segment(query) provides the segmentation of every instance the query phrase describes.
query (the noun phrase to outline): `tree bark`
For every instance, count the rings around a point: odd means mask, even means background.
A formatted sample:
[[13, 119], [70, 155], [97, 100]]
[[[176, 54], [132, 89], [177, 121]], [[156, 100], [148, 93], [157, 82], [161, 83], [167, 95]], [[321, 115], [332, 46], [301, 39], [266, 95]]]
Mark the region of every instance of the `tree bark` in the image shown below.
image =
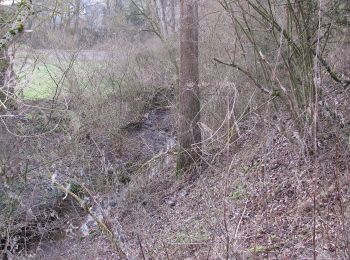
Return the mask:
[[199, 53], [198, 46], [198, 4], [197, 0], [180, 0], [180, 21], [181, 25], [180, 32], [180, 51], [181, 55], [180, 60], [180, 76], [179, 111], [180, 116], [179, 121], [179, 131], [178, 136], [180, 147], [177, 164], [177, 172], [183, 172], [189, 170], [194, 163], [199, 161], [201, 154], [201, 132], [198, 123], [200, 119], [200, 107], [199, 88], [198, 84], [199, 80], [199, 72], [198, 57]]
[[167, 5], [166, 0], [160, 0], [160, 6], [162, 15], [163, 33], [166, 37], [168, 34], [168, 28], [166, 12]]
[[172, 33], [175, 33], [176, 29], [176, 0], [172, 0], [170, 4], [171, 4], [171, 25]]
[[13, 61], [13, 57], [11, 53], [10, 55], [8, 49], [4, 49], [1, 51], [0, 60], [0, 113], [4, 108], [6, 109], [10, 105], [11, 107], [15, 105], [13, 97], [14, 91], [14, 76]]
[[80, 18], [81, 4], [81, 0], [76, 0], [75, 5], [75, 16], [74, 33], [76, 34], [78, 33], [79, 25]]
[[8, 56], [7, 53], [7, 49], [3, 49], [1, 52], [0, 61], [0, 86], [1, 88], [4, 87], [5, 82], [6, 74], [8, 70], [10, 65], [10, 61]]

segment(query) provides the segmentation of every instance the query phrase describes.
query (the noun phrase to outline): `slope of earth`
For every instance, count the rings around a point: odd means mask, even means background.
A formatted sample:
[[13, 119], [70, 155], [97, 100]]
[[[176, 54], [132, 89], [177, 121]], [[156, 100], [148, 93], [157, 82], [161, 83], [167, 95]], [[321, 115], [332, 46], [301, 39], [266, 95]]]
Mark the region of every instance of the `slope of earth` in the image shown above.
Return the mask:
[[[174, 170], [175, 164], [175, 155], [169, 150], [164, 150], [133, 174], [122, 198], [114, 206], [105, 210], [112, 224], [122, 227], [124, 244], [128, 254], [136, 259], [141, 259], [144, 255], [146, 259], [253, 259], [260, 258], [281, 259], [285, 258], [311, 259], [315, 253], [319, 259], [348, 259], [349, 193], [349, 149], [343, 133], [349, 132], [350, 121], [348, 117], [338, 120], [329, 121], [326, 117], [321, 117], [320, 126], [326, 127], [330, 131], [319, 137], [319, 156], [317, 161], [310, 165], [310, 161], [300, 150], [300, 145], [292, 142], [277, 131], [266, 130], [259, 117], [245, 121], [247, 131], [226, 149], [214, 151], [203, 159], [209, 164], [202, 166], [198, 175], [176, 177]], [[75, 259], [76, 252], [89, 252], [87, 259], [105, 258], [118, 259], [112, 252], [106, 240], [101, 237], [97, 237], [92, 240], [87, 240], [80, 246], [76, 243], [71, 258], [65, 253], [64, 258]], [[141, 127], [130, 135], [143, 140], [140, 136], [147, 136], [147, 129]], [[346, 93], [342, 92], [341, 100], [342, 111], [346, 111], [348, 98], [343, 98]], [[58, 252], [62, 252], [64, 245], [69, 247], [69, 240], [59, 246]], [[88, 251], [84, 248], [91, 243], [94, 245]], [[342, 124], [341, 132], [337, 132], [338, 124]], [[284, 118], [286, 126], [290, 119]]]
[[[174, 120], [168, 109], [155, 109], [146, 114], [140, 122], [131, 123], [123, 127], [123, 148], [120, 156], [122, 163], [113, 160], [107, 173], [117, 173], [119, 184], [103, 194], [97, 193], [95, 211], [116, 235], [124, 250], [131, 259], [312, 259], [315, 255], [319, 259], [349, 259], [349, 151], [348, 134], [350, 130], [349, 91], [330, 86], [325, 93], [326, 99], [336, 101], [336, 108], [330, 106], [319, 117], [318, 156], [313, 159], [299, 139], [289, 139], [279, 130], [277, 121], [273, 128], [263, 120], [263, 116], [254, 115], [240, 123], [241, 135], [226, 147], [218, 146], [204, 151], [203, 162], [196, 174], [176, 176], [175, 169], [176, 153], [173, 148], [176, 141], [172, 136]], [[65, 213], [60, 229], [63, 236], [42, 239], [39, 246], [30, 256], [35, 259], [119, 259], [107, 237], [100, 232], [96, 223], [73, 207]], [[287, 128], [291, 125], [291, 119], [284, 114], [278, 116], [276, 120]], [[127, 170], [121, 171], [120, 164]]]

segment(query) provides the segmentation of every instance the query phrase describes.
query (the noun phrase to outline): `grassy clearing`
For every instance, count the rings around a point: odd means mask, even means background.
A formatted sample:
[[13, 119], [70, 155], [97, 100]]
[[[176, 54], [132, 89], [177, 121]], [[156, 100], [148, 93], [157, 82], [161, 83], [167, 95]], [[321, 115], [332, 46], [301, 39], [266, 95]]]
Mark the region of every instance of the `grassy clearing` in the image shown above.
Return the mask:
[[[83, 99], [87, 99], [85, 103], [104, 104], [108, 98], [114, 98], [114, 102], [120, 101], [123, 105], [125, 102], [139, 100], [140, 112], [149, 100], [157, 85], [150, 81], [150, 74], [144, 66], [132, 70], [128, 59], [118, 56], [117, 60], [113, 58], [114, 52], [109, 53], [96, 51], [83, 51], [78, 54], [67, 51], [43, 50], [34, 50], [30, 51], [21, 49], [17, 52], [15, 62], [15, 71], [18, 77], [18, 93], [24, 100], [42, 100], [69, 96], [79, 100]], [[74, 57], [76, 58], [72, 65], [71, 62]]]
[[36, 100], [37, 99], [47, 99], [52, 98], [58, 86], [57, 83], [62, 75], [62, 74], [58, 68], [53, 64], [39, 64], [35, 66], [26, 66], [21, 72], [17, 73], [19, 80], [19, 89], [22, 89], [23, 98], [28, 99]]
[[[18, 88], [23, 98], [32, 100], [49, 99], [53, 98], [58, 89], [61, 94], [64, 94], [67, 86], [66, 79], [64, 75], [69, 66], [68, 62], [64, 62], [67, 64], [59, 64], [51, 61], [46, 63], [42, 62], [36, 64], [30, 63], [26, 64], [22, 69], [20, 66], [15, 66], [15, 70], [18, 77]], [[86, 78], [86, 68], [92, 69], [101, 67], [100, 62], [90, 61], [76, 61], [71, 69], [75, 72], [77, 78], [80, 79]], [[86, 85], [82, 80], [79, 85], [83, 90]]]

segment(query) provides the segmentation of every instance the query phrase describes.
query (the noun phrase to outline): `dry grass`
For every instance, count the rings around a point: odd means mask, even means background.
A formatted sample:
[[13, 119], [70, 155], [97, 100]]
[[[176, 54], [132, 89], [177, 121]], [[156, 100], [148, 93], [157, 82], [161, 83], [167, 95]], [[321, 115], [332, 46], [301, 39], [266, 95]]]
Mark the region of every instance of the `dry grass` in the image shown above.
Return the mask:
[[[24, 202], [24, 198], [40, 194], [41, 190], [50, 191], [52, 174], [56, 173], [61, 184], [76, 183], [83, 184], [95, 208], [106, 203], [104, 223], [111, 230], [120, 230], [128, 253], [138, 258], [171, 259], [212, 259], [220, 257], [227, 259], [295, 259], [349, 259], [349, 144], [350, 118], [348, 114], [350, 98], [348, 89], [343, 84], [334, 82], [324, 66], [315, 59], [300, 60], [281, 39], [278, 29], [273, 36], [266, 28], [271, 24], [257, 21], [251, 17], [257, 13], [248, 8], [246, 1], [229, 1], [237, 4], [226, 9], [220, 4], [228, 1], [202, 1], [201, 6], [201, 25], [200, 58], [202, 110], [200, 124], [203, 136], [203, 163], [196, 168], [199, 174], [176, 176], [175, 169], [176, 149], [167, 143], [176, 135], [177, 82], [176, 61], [169, 58], [169, 51], [177, 52], [176, 35], [161, 40], [149, 37], [147, 41], [130, 44], [128, 37], [104, 42], [99, 48], [109, 55], [96, 64], [77, 62], [67, 74], [63, 93], [52, 102], [21, 102], [13, 117], [3, 119], [15, 134], [35, 136], [30, 138], [21, 138], [3, 131], [2, 147], [16, 144], [1, 156], [4, 184], [26, 182], [22, 175], [27, 175], [29, 184], [41, 183], [40, 188], [24, 190], [15, 185], [6, 189], [6, 201]], [[118, 259], [107, 241], [95, 227], [93, 237], [86, 237], [80, 241], [81, 235], [78, 230], [54, 246], [42, 232], [44, 251], [35, 253], [43, 257], [56, 259], [83, 256], [86, 260], [109, 256]], [[349, 55], [348, 27], [332, 32], [332, 40], [323, 52], [324, 57], [338, 75], [348, 77], [348, 61], [343, 59]], [[295, 71], [299, 80], [292, 82], [286, 63], [278, 58], [289, 53], [296, 63]], [[69, 227], [65, 220], [80, 215], [71, 208], [57, 223], [65, 229]], [[282, 19], [282, 6], [272, 10], [276, 22], [287, 26]], [[307, 48], [307, 44], [293, 31], [289, 32], [300, 48]], [[57, 60], [61, 70], [65, 71], [66, 57], [58, 56]], [[34, 206], [30, 201], [22, 207], [27, 214]], [[248, 25], [259, 29], [251, 33], [241, 31]], [[16, 234], [16, 225], [7, 225], [9, 233]], [[77, 46], [74, 38], [66, 42], [68, 48]], [[58, 35], [50, 35], [49, 42], [57, 42]], [[311, 94], [301, 99], [296, 98], [301, 92]], [[259, 84], [268, 90], [269, 94], [262, 92]], [[237, 26], [238, 21], [245, 22], [244, 26]], [[9, 196], [20, 192], [20, 197]], [[228, 64], [219, 64], [214, 58]], [[243, 13], [250, 17], [246, 22]], [[298, 75], [304, 65], [306, 70]], [[47, 131], [47, 135], [36, 135]]]

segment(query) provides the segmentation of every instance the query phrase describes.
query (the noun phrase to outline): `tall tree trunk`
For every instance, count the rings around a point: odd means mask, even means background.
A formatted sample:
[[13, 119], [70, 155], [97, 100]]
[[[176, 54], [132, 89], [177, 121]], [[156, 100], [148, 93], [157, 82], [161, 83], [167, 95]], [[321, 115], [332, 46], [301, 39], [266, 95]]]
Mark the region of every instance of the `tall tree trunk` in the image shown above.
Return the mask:
[[0, 86], [1, 90], [3, 88], [5, 84], [5, 80], [6, 76], [10, 63], [9, 58], [7, 54], [7, 49], [3, 49], [1, 52], [0, 57]]
[[76, 0], [75, 5], [75, 18], [74, 29], [74, 33], [76, 34], [78, 33], [79, 25], [80, 16], [81, 6], [81, 0]]
[[166, 0], [160, 0], [160, 4], [162, 16], [163, 29], [163, 33], [165, 36], [168, 35], [168, 25], [167, 21], [166, 12], [167, 5]]
[[159, 28], [159, 32], [156, 32], [163, 36], [162, 25], [162, 20], [160, 14], [158, 5], [158, 1], [156, 0], [153, 1], [154, 5], [155, 14], [155, 19]]
[[64, 27], [65, 25], [65, 29], [67, 32], [71, 32], [71, 28], [73, 15], [71, 13], [70, 6], [68, 3], [67, 8], [66, 21]]
[[51, 25], [51, 29], [54, 30], [56, 30], [56, 22], [57, 18], [56, 15], [52, 15], [52, 20], [50, 21], [52, 21]]
[[13, 99], [14, 89], [14, 80], [13, 59], [11, 59], [11, 56], [7, 48], [6, 48], [1, 51], [0, 60], [0, 111], [1, 111], [6, 107], [14, 105]]
[[171, 11], [171, 27], [172, 33], [175, 33], [176, 29], [176, 2], [178, 1], [174, 0], [169, 1], [172, 3], [170, 3]]
[[178, 137], [180, 146], [180, 150], [177, 163], [177, 172], [183, 172], [189, 170], [194, 162], [198, 162], [201, 154], [201, 132], [198, 123], [200, 119], [200, 107], [199, 88], [198, 84], [199, 80], [198, 52], [198, 4], [197, 0], [180, 0], [180, 21], [181, 25], [180, 32], [180, 50], [181, 54], [180, 61], [180, 82], [179, 105], [180, 118], [179, 119], [179, 130]]
[[112, 10], [111, 4], [109, 0], [106, 0], [106, 8], [104, 12], [103, 19], [104, 26], [105, 30], [104, 36], [105, 38], [110, 37], [111, 33], [110, 33], [112, 28], [112, 24], [111, 23], [113, 19], [111, 15], [112, 14]]

